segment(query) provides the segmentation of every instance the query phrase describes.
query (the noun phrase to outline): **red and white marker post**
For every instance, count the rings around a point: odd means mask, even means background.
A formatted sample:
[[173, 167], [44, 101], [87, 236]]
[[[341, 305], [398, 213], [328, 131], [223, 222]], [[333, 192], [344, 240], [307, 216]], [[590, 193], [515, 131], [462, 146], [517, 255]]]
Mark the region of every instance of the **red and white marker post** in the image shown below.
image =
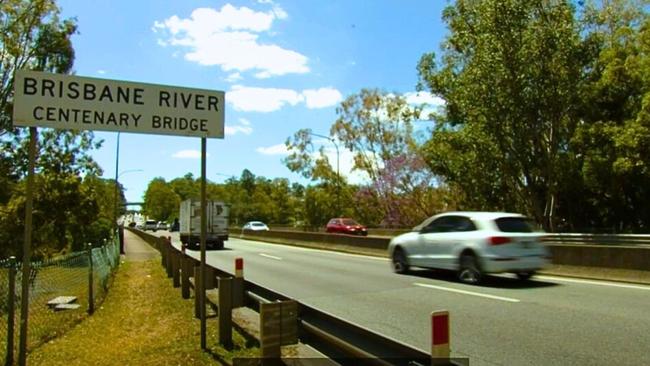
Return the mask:
[[235, 261], [235, 277], [238, 278], [243, 278], [243, 258], [236, 258]]
[[449, 311], [435, 311], [431, 313], [431, 328], [432, 332], [431, 355], [434, 364], [436, 364], [436, 358], [441, 362], [448, 362], [450, 355], [450, 328]]
[[244, 289], [243, 266], [243, 258], [235, 258], [235, 277], [233, 281], [233, 302], [232, 307], [236, 308], [244, 306]]

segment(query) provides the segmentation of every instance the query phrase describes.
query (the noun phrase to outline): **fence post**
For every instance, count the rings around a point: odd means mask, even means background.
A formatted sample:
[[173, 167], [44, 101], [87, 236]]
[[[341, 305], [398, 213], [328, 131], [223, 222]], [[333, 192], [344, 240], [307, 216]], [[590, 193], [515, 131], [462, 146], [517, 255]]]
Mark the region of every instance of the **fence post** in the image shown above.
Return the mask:
[[14, 338], [15, 316], [15, 291], [16, 261], [16, 257], [12, 256], [9, 259], [9, 268], [8, 301], [7, 341], [6, 359], [5, 364], [7, 366], [11, 366], [14, 361]]
[[93, 268], [92, 247], [92, 243], [88, 243], [87, 248], [89, 265], [88, 280], [88, 313], [93, 315], [94, 311], [94, 307], [93, 280]]
[[232, 347], [232, 278], [220, 278], [218, 280], [218, 301], [219, 343], [228, 349]]

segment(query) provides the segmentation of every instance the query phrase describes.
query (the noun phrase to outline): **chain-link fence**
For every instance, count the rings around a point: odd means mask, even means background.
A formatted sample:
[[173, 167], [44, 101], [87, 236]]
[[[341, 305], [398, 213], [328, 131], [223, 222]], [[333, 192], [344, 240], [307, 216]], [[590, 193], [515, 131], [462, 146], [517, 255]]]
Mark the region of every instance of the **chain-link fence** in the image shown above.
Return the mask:
[[[67, 255], [31, 263], [29, 286], [28, 333], [27, 349], [29, 350], [60, 335], [87, 316], [97, 304], [101, 303], [106, 295], [113, 271], [119, 265], [119, 244], [116, 238], [100, 246], [81, 252], [71, 253]], [[12, 259], [2, 259], [0, 263], [0, 353], [5, 364], [11, 364], [11, 360], [17, 360], [20, 325], [22, 264]], [[11, 324], [12, 296], [11, 281], [15, 284], [13, 291], [14, 302], [13, 333]]]

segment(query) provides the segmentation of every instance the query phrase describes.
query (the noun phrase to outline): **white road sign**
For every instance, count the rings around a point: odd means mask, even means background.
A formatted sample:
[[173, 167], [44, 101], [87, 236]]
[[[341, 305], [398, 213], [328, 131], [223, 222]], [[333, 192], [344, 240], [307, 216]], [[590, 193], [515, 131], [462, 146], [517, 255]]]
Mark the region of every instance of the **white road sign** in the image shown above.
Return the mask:
[[224, 138], [224, 91], [219, 91], [140, 83], [20, 70], [16, 74], [13, 120], [15, 126], [38, 126], [65, 129], [115, 131], [139, 133]]

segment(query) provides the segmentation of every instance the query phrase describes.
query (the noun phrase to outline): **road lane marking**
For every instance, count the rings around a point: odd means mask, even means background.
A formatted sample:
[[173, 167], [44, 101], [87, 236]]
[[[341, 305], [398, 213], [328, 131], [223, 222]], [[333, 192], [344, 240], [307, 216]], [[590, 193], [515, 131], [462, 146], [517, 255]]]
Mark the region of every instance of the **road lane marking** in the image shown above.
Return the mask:
[[517, 303], [521, 301], [518, 299], [498, 296], [475, 292], [445, 287], [427, 284], [419, 283], [413, 283], [413, 285], [423, 287], [458, 293], [486, 298], [503, 301]]
[[370, 259], [382, 261], [389, 261], [390, 259], [385, 257], [381, 257], [369, 255], [360, 254], [343, 252], [337, 252], [337, 251], [314, 248], [295, 246], [284, 244], [270, 243], [262, 242], [246, 239], [238, 239], [244, 241], [251, 241], [258, 245], [282, 247], [289, 249], [292, 249], [296, 251], [314, 251], [324, 253], [337, 255], [342, 256], [357, 257], [365, 259]]
[[282, 260], [282, 258], [276, 256], [270, 255], [263, 253], [259, 253], [259, 255], [265, 257], [270, 258], [276, 260]]
[[610, 282], [607, 281], [591, 280], [576, 279], [560, 277], [552, 276], [544, 276], [540, 275], [533, 278], [536, 279], [541, 279], [559, 281], [575, 283], [589, 284], [594, 285], [615, 287], [632, 289], [645, 290], [650, 291], [650, 286], [636, 285], [627, 284]]

